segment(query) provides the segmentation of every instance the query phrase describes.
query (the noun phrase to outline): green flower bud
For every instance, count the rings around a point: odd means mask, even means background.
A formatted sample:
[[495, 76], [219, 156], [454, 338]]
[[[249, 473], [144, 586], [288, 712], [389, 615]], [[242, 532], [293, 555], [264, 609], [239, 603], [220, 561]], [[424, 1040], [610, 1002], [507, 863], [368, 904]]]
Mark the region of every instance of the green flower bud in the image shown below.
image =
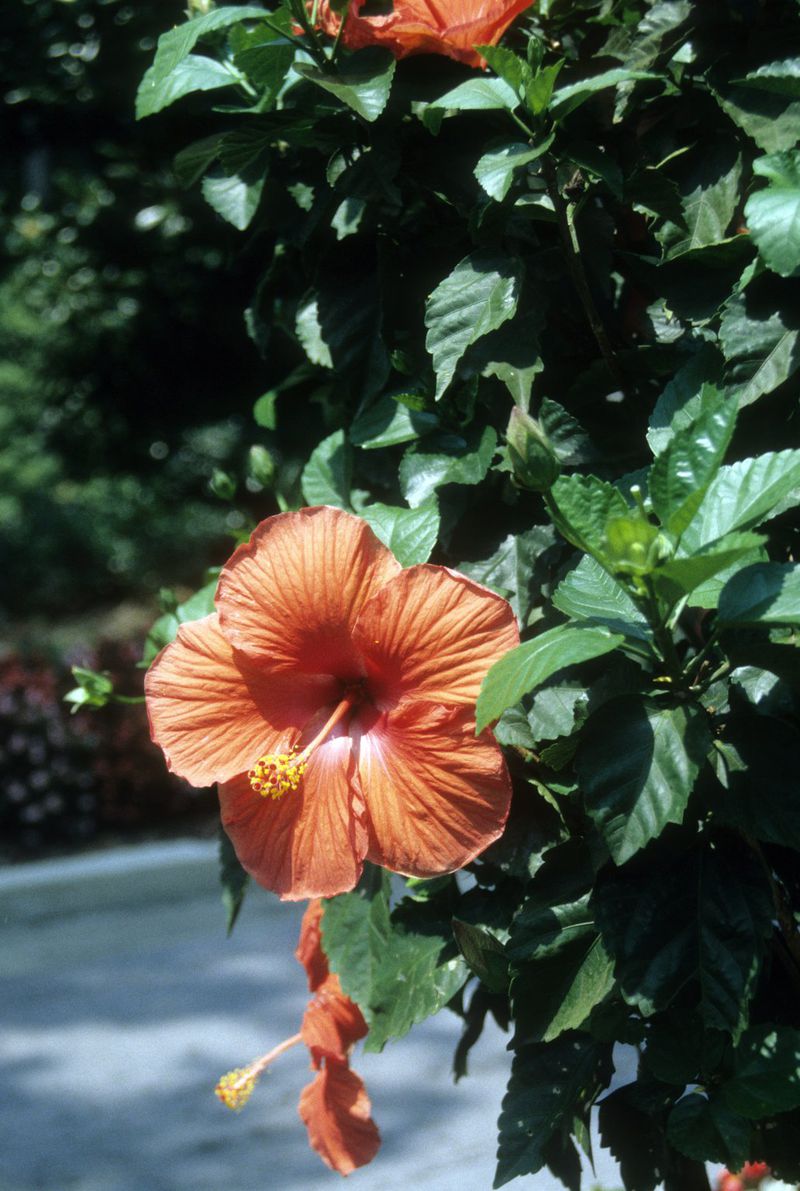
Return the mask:
[[248, 465], [249, 476], [263, 487], [268, 489], [272, 485], [275, 475], [275, 461], [269, 450], [263, 446], [257, 444], [250, 447]]
[[660, 530], [636, 511], [629, 515], [610, 519], [605, 528], [605, 534], [607, 554], [614, 570], [628, 575], [643, 575], [651, 573], [671, 552], [671, 547]]
[[548, 491], [561, 472], [560, 462], [540, 422], [531, 416], [518, 406], [513, 407], [506, 433], [509, 458], [515, 480], [519, 486], [537, 491]]

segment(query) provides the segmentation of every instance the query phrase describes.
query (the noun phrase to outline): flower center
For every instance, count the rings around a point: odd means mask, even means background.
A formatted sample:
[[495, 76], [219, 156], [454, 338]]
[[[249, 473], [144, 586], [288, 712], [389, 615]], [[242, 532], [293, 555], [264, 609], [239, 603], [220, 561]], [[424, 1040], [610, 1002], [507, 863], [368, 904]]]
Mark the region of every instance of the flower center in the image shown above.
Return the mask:
[[300, 752], [294, 747], [283, 753], [261, 755], [247, 774], [253, 791], [265, 798], [279, 799], [289, 792], [297, 792], [309, 759], [315, 749], [329, 736], [333, 729], [356, 702], [357, 692], [353, 689], [342, 699], [318, 734]]

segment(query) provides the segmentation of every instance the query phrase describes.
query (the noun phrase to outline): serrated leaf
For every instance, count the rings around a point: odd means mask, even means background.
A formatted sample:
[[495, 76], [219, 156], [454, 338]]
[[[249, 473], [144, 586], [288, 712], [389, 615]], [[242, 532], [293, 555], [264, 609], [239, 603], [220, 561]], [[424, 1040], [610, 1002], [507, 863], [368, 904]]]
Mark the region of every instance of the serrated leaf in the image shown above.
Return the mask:
[[577, 721], [585, 718], [589, 694], [585, 686], [576, 682], [567, 684], [556, 682], [539, 688], [534, 698], [532, 708], [526, 720], [532, 739], [531, 747], [539, 742], [554, 740], [562, 736], [568, 736], [573, 730]]
[[651, 571], [651, 579], [659, 595], [671, 606], [713, 578], [728, 570], [736, 563], [751, 559], [753, 552], [761, 548], [766, 539], [762, 536], [751, 533], [732, 533], [689, 557], [673, 558]]
[[569, 542], [602, 561], [606, 556], [606, 527], [611, 518], [624, 517], [631, 511], [625, 500], [616, 487], [592, 475], [573, 475], [559, 477], [550, 489], [547, 500], [556, 527]]
[[218, 133], [194, 142], [176, 154], [174, 161], [174, 171], [181, 185], [187, 188], [195, 184], [217, 157], [225, 135]]
[[651, 631], [646, 620], [624, 588], [593, 558], [587, 554], [557, 587], [553, 595], [553, 605], [572, 619], [602, 625], [627, 637], [649, 642], [651, 638]]
[[396, 66], [395, 58], [387, 51], [378, 47], [370, 47], [353, 53], [334, 73], [328, 73], [309, 63], [298, 64], [294, 67], [298, 74], [335, 96], [368, 122], [374, 122], [382, 113], [388, 102]]
[[753, 172], [768, 179], [770, 186], [751, 195], [745, 206], [745, 220], [759, 252], [770, 269], [784, 277], [794, 276], [800, 266], [800, 150], [789, 151], [757, 159], [753, 164]]
[[208, 34], [249, 19], [264, 19], [264, 9], [249, 5], [216, 9], [182, 24], [160, 36], [154, 62], [142, 79], [136, 98], [137, 119], [152, 114], [165, 106], [158, 98], [169, 85], [168, 80], [181, 66], [199, 40]]
[[612, 700], [591, 716], [583, 732], [576, 759], [576, 768], [587, 811], [602, 835], [616, 864], [623, 863], [660, 834], [666, 824], [681, 822], [712, 736], [704, 713], [689, 705], [671, 708], [630, 697]]
[[338, 973], [345, 993], [359, 1005], [369, 1026], [365, 1049], [379, 1052], [390, 1038], [401, 1037], [414, 1025], [440, 1010], [465, 983], [469, 973], [464, 961], [456, 952], [449, 929], [446, 935], [439, 933], [419, 915], [417, 919], [427, 933], [417, 933], [389, 915], [389, 875], [382, 871], [379, 885], [365, 894], [358, 892], [345, 894], [326, 902], [322, 922], [323, 945], [332, 970]]
[[215, 579], [202, 587], [171, 612], [166, 613], [157, 619], [148, 633], [143, 652], [142, 663], [147, 666], [153, 661], [162, 648], [174, 640], [181, 624], [201, 618], [215, 611], [214, 599], [218, 583]]
[[748, 1010], [772, 928], [773, 902], [764, 870], [746, 846], [729, 839], [723, 849], [699, 848], [685, 855], [649, 855], [633, 867], [600, 874], [591, 906], [606, 948], [616, 961], [615, 974], [625, 1000], [647, 1016], [667, 1007], [688, 986], [697, 987], [694, 996], [706, 1026], [726, 1031], [736, 1038], [747, 1021]]
[[520, 101], [513, 88], [501, 78], [482, 77], [469, 80], [457, 86], [438, 99], [429, 104], [429, 108], [459, 111], [504, 109], [512, 111], [519, 106]]
[[719, 332], [721, 345], [730, 368], [730, 378], [740, 407], [749, 405], [763, 395], [770, 393], [795, 373], [800, 365], [800, 335], [796, 317], [773, 310], [750, 309], [746, 293], [733, 296], [725, 305]]
[[719, 597], [718, 612], [720, 621], [729, 624], [791, 624], [800, 623], [800, 564], [781, 564], [773, 562], [751, 564], [737, 572], [724, 587]]
[[486, 61], [490, 68], [514, 90], [518, 95], [522, 94], [525, 85], [533, 75], [528, 63], [506, 47], [481, 45], [475, 47], [477, 51]]
[[156, 84], [140, 89], [136, 104], [136, 118], [140, 119], [159, 112], [181, 98], [193, 92], [203, 92], [233, 85], [237, 82], [236, 75], [227, 67], [213, 59], [200, 55], [188, 55], [167, 75]]
[[666, 387], [656, 403], [650, 419], [647, 439], [653, 454], [658, 455], [665, 450], [675, 433], [689, 425], [702, 411], [706, 403], [716, 398], [715, 386], [722, 377], [722, 359], [717, 349], [709, 344], [703, 344], [678, 371]]
[[800, 58], [789, 58], [770, 62], [747, 74], [744, 78], [733, 80], [737, 85], [757, 89], [792, 98], [800, 98]]
[[800, 1106], [800, 1031], [787, 1026], [760, 1025], [745, 1032], [734, 1054], [735, 1072], [733, 1078], [721, 1087], [722, 1099], [732, 1110], [750, 1118], [757, 1119], [792, 1110]]
[[592, 1011], [605, 997], [613, 986], [613, 963], [607, 955], [598, 936], [592, 930], [583, 937], [568, 942], [559, 951], [525, 963], [515, 970], [511, 984], [512, 1007], [516, 1024], [514, 1043], [516, 1047], [531, 1042], [550, 1042], [566, 1031], [580, 1027]]
[[369, 450], [396, 445], [415, 440], [436, 429], [439, 423], [438, 415], [432, 412], [411, 410], [391, 397], [382, 397], [377, 403], [360, 414], [353, 422], [350, 428], [350, 440], [353, 444]]
[[506, 537], [495, 552], [486, 559], [479, 562], [463, 562], [457, 568], [469, 577], [489, 587], [508, 600], [521, 624], [526, 624], [537, 584], [537, 576], [540, 566], [544, 572], [546, 565], [545, 553], [554, 545], [555, 536], [551, 526], [536, 526], [520, 534], [511, 534]]
[[663, 76], [649, 71], [633, 70], [622, 67], [617, 67], [561, 87], [553, 93], [549, 106], [550, 114], [559, 121], [600, 91], [617, 86], [624, 82], [634, 82], [642, 80], [661, 80]]
[[675, 433], [664, 452], [657, 457], [650, 470], [648, 486], [653, 507], [663, 526], [668, 532], [679, 537], [693, 519], [702, 502], [704, 495], [720, 466], [734, 429], [737, 413], [737, 403], [721, 394], [716, 401], [708, 404], [703, 412], [685, 428]]
[[203, 195], [215, 211], [225, 220], [241, 231], [246, 230], [255, 214], [259, 204], [264, 184], [264, 178], [260, 177], [250, 182], [237, 175], [231, 176], [209, 177], [204, 178], [202, 184]]
[[240, 863], [229, 838], [222, 827], [220, 827], [219, 842], [219, 863], [223, 905], [226, 912], [227, 935], [232, 933], [243, 903], [249, 880], [249, 876]]
[[382, 542], [390, 549], [402, 566], [406, 567], [427, 562], [438, 537], [440, 521], [438, 506], [434, 496], [412, 510], [377, 503], [367, 506], [361, 511], [361, 515]]
[[338, 430], [320, 442], [313, 452], [302, 473], [301, 484], [303, 495], [309, 505], [330, 505], [345, 509], [350, 509], [350, 500], [352, 465], [352, 453], [343, 430]]
[[775, 513], [800, 501], [800, 451], [791, 449], [746, 459], [720, 469], [710, 486], [694, 520], [684, 534], [681, 543], [682, 553], [692, 553], [736, 530], [747, 530], [757, 527]]
[[440, 486], [450, 483], [472, 485], [480, 483], [487, 474], [497, 447], [497, 438], [493, 427], [485, 427], [478, 440], [472, 435], [469, 444], [461, 440], [449, 450], [435, 450], [435, 443], [428, 449], [412, 448], [407, 451], [400, 465], [399, 477], [402, 494], [413, 509], [426, 502]]
[[601, 656], [617, 648], [625, 638], [600, 627], [560, 625], [513, 649], [491, 667], [482, 684], [476, 711], [478, 732], [482, 730], [508, 708], [516, 704], [524, 695], [543, 683], [552, 675], [563, 668]]
[[506, 949], [509, 958], [518, 966], [533, 960], [556, 954], [577, 941], [588, 942], [594, 934], [594, 921], [589, 906], [593, 869], [591, 855], [582, 841], [571, 840], [549, 850], [529, 886], [529, 890], [513, 920]]
[[319, 303], [318, 296], [312, 292], [307, 294], [300, 302], [295, 316], [295, 332], [299, 341], [309, 360], [313, 363], [326, 368], [333, 368], [333, 362], [330, 349], [323, 336], [319, 315]]
[[667, 1137], [673, 1146], [688, 1157], [698, 1161], [724, 1163], [730, 1170], [739, 1170], [750, 1156], [751, 1132], [750, 1122], [733, 1112], [717, 1099], [709, 1099], [696, 1093], [691, 1093], [679, 1101], [672, 1110], [667, 1121]]
[[497, 201], [502, 201], [510, 190], [514, 177], [515, 170], [534, 161], [549, 149], [553, 139], [552, 133], [546, 140], [534, 148], [524, 142], [511, 142], [484, 154], [479, 160], [474, 171], [475, 177], [485, 192]]
[[504, 993], [508, 986], [508, 961], [506, 957], [504, 944], [486, 928], [454, 918], [451, 923], [455, 939], [461, 953], [470, 969], [491, 992]]
[[516, 312], [521, 282], [521, 265], [515, 258], [501, 257], [483, 253], [475, 253], [463, 259], [448, 277], [441, 282], [426, 300], [425, 323], [427, 329], [426, 348], [431, 355], [436, 376], [436, 400], [441, 397], [454, 377], [457, 365], [470, 345], [511, 318]]
[[657, 233], [657, 237], [664, 247], [667, 258], [671, 260], [690, 252], [723, 242], [740, 202], [741, 158], [735, 140], [718, 137], [713, 143], [704, 145], [701, 153], [689, 155], [678, 160], [679, 180], [678, 184], [682, 216], [680, 227], [667, 223]]
[[605, 1079], [600, 1080], [599, 1073], [605, 1065], [605, 1050], [585, 1034], [571, 1033], [562, 1035], [554, 1042], [523, 1047], [514, 1057], [510, 1079], [499, 1119], [498, 1162], [494, 1188], [499, 1188], [519, 1176], [536, 1173], [546, 1162], [545, 1150], [548, 1142], [565, 1121], [570, 1121], [584, 1098], [595, 1092], [598, 1082], [604, 1087]]

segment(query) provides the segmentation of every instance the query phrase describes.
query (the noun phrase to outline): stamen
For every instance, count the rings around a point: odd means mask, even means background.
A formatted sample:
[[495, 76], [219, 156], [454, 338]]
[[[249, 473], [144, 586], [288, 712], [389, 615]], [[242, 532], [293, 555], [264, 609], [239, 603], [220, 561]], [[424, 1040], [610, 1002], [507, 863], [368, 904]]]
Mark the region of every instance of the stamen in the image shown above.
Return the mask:
[[298, 789], [309, 758], [314, 750], [330, 733], [335, 726], [353, 705], [356, 698], [352, 695], [347, 695], [338, 705], [321, 730], [314, 738], [299, 754], [295, 747], [283, 754], [263, 754], [248, 773], [249, 781], [252, 789], [264, 798], [279, 799], [289, 792], [294, 792]]
[[246, 1067], [234, 1069], [221, 1077], [215, 1088], [215, 1094], [225, 1106], [234, 1111], [240, 1111], [248, 1101], [260, 1076], [280, 1054], [302, 1041], [302, 1035], [298, 1032]]

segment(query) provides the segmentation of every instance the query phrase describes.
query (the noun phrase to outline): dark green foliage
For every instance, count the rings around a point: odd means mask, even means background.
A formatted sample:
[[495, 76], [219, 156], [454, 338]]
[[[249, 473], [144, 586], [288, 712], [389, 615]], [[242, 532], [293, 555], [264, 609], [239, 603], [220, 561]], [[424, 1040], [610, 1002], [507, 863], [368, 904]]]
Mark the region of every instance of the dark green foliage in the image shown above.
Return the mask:
[[[220, 11], [167, 36], [140, 98], [142, 115], [197, 90], [222, 87], [221, 63], [233, 79], [202, 138], [180, 152], [177, 170], [249, 244], [260, 246], [246, 326], [263, 359], [254, 423], [275, 437], [258, 473], [281, 509], [322, 501], [360, 513], [406, 566], [428, 561], [453, 566], [511, 600], [523, 641], [487, 673], [477, 705], [478, 729], [493, 725], [508, 757], [516, 796], [505, 835], [459, 877], [418, 885], [393, 907], [388, 876], [369, 871], [360, 889], [326, 903], [323, 940], [333, 969], [366, 1016], [375, 1050], [445, 1004], [465, 1018], [456, 1075], [490, 1012], [513, 1029], [511, 1081], [501, 1116], [497, 1186], [546, 1166], [576, 1188], [590, 1107], [599, 1100], [602, 1141], [619, 1157], [626, 1191], [699, 1186], [701, 1160], [761, 1159], [795, 1172], [800, 968], [799, 830], [797, 505], [800, 500], [796, 397], [800, 352], [797, 245], [800, 12], [793, 0], [569, 0], [543, 0], [526, 12], [481, 73], [429, 55], [394, 63], [381, 51], [351, 54], [306, 34], [308, 55], [291, 71], [287, 14]], [[636, 1042], [643, 1058], [633, 1082], [607, 1095], [612, 1044]], [[222, 459], [220, 485], [242, 480]], [[299, 447], [291, 411], [308, 422]]]

